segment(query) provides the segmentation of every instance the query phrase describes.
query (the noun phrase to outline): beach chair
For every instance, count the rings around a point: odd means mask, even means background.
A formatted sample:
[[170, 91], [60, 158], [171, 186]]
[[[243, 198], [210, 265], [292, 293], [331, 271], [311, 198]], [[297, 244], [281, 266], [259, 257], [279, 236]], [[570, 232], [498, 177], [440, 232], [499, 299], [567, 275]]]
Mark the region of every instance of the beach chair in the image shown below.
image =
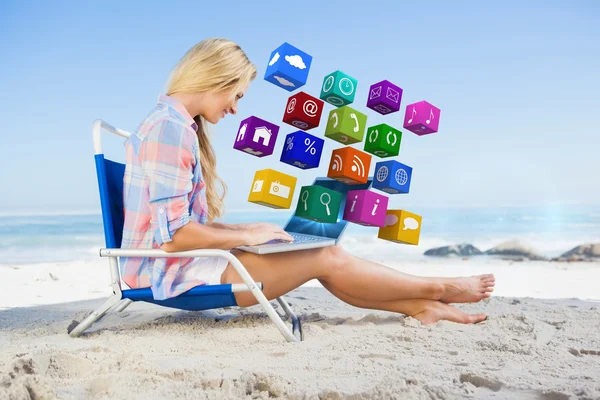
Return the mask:
[[[93, 124], [92, 133], [104, 233], [106, 247], [99, 250], [100, 257], [106, 257], [109, 264], [111, 283], [113, 293], [105, 303], [91, 313], [81, 322], [68, 328], [68, 332], [71, 337], [78, 337], [93, 324], [109, 312], [121, 312], [133, 302], [139, 301], [182, 310], [203, 310], [237, 306], [234, 293], [238, 292], [249, 291], [254, 295], [260, 305], [288, 342], [298, 342], [304, 340], [300, 321], [293, 312], [284, 298], [280, 297], [276, 299], [285, 313], [284, 317], [278, 314], [262, 292], [263, 286], [261, 282], [255, 282], [238, 258], [228, 251], [217, 249], [205, 249], [168, 253], [158, 249], [120, 249], [124, 219], [123, 192], [124, 164], [115, 162], [105, 158], [102, 151], [101, 138], [102, 129], [127, 139], [131, 133], [116, 128], [101, 120], [96, 120]], [[242, 278], [244, 284], [225, 284], [197, 286], [173, 298], [155, 301], [150, 288], [134, 289], [122, 289], [118, 257], [201, 257], [217, 256], [226, 258]], [[291, 321], [292, 329], [287, 326], [282, 317]]]

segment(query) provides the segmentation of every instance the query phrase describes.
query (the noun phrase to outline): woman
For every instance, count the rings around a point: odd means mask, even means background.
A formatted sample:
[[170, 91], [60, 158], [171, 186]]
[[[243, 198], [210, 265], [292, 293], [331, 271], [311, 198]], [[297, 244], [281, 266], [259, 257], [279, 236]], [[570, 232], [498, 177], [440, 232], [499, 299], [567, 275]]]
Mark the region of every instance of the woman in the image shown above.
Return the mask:
[[[270, 300], [285, 294], [312, 279], [318, 279], [327, 290], [340, 299], [357, 307], [391, 311], [409, 315], [426, 324], [447, 320], [463, 323], [477, 323], [487, 318], [484, 314], [466, 314], [447, 303], [476, 302], [491, 296], [496, 279], [491, 274], [458, 278], [426, 278], [409, 275], [347, 253], [340, 245], [322, 248], [274, 254], [260, 255], [236, 250], [236, 246], [260, 244], [273, 239], [292, 240], [291, 236], [277, 225], [267, 223], [229, 224], [211, 222], [222, 215], [223, 199], [228, 188], [217, 175], [215, 155], [206, 128], [206, 121], [214, 125], [228, 114], [237, 114], [238, 104], [257, 74], [255, 67], [237, 44], [225, 39], [210, 39], [199, 43], [189, 50], [172, 71], [167, 84], [166, 93], [160, 96], [157, 104], [126, 142], [127, 158], [124, 185], [125, 219], [122, 248], [159, 248], [167, 252], [207, 248], [229, 249], [244, 265], [253, 279], [264, 283], [264, 294]], [[243, 282], [236, 272], [224, 258], [151, 258], [130, 257], [120, 259], [123, 281], [131, 288], [151, 287], [155, 298], [162, 299], [173, 297], [198, 285]], [[257, 304], [251, 292], [235, 293], [238, 305], [243, 307]], [[224, 193], [217, 195], [217, 181], [221, 184]]]

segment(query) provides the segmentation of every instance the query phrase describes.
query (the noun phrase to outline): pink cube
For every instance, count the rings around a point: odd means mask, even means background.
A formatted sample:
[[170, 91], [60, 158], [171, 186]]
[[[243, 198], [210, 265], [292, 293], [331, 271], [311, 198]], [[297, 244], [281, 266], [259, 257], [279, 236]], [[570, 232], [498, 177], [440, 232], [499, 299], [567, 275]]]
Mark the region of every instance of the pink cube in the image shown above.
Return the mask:
[[347, 195], [343, 218], [344, 220], [366, 226], [375, 226], [384, 227], [388, 202], [387, 196], [368, 190], [357, 190], [349, 191]]
[[409, 130], [419, 136], [436, 132], [438, 131], [441, 110], [426, 101], [421, 101], [407, 106], [404, 121], [404, 128]]

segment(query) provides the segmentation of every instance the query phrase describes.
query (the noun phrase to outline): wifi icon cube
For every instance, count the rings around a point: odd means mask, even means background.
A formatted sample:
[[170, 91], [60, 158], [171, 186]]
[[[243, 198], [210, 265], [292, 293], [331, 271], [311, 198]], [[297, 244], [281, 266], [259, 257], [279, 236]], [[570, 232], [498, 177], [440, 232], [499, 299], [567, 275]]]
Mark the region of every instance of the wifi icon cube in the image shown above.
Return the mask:
[[360, 184], [367, 183], [372, 156], [366, 153], [349, 146], [333, 150], [327, 176], [338, 181], [349, 184]]
[[280, 160], [282, 162], [305, 170], [315, 168], [319, 166], [324, 144], [324, 139], [319, 138], [304, 131], [300, 130], [291, 133], [286, 136]]

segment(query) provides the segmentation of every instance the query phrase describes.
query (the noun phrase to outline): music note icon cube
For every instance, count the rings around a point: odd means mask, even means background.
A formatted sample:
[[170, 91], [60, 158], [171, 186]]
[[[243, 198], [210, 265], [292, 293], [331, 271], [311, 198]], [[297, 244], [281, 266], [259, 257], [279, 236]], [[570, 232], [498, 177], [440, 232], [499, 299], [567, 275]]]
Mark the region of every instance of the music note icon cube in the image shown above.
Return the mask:
[[331, 178], [347, 184], [359, 184], [367, 182], [372, 157], [368, 154], [349, 146], [333, 150], [327, 176]]
[[264, 79], [290, 92], [299, 88], [306, 83], [313, 57], [306, 53], [286, 42], [285, 42], [271, 53], [269, 62], [265, 72]]
[[323, 101], [304, 92], [299, 92], [288, 98], [284, 115], [282, 121], [302, 130], [309, 130], [319, 126], [324, 105]]
[[402, 132], [385, 123], [377, 125], [368, 128], [366, 134], [364, 150], [381, 158], [396, 156], [399, 154], [400, 147], [402, 136]]
[[422, 217], [416, 214], [403, 210], [387, 210], [385, 220], [384, 226], [379, 228], [378, 238], [390, 241], [396, 243], [415, 245], [419, 244], [422, 220]]
[[389, 160], [376, 163], [372, 187], [376, 189], [380, 190], [389, 194], [404, 194], [409, 193], [412, 176], [412, 168], [395, 160]]
[[295, 214], [299, 217], [318, 222], [331, 223], [336, 223], [342, 200], [342, 194], [338, 192], [320, 185], [314, 185], [310, 186], [302, 186], [300, 193]]
[[329, 114], [324, 136], [343, 144], [347, 145], [359, 142], [363, 140], [367, 119], [367, 115], [347, 106], [331, 110]]
[[372, 85], [369, 90], [369, 95], [366, 106], [371, 109], [383, 115], [384, 115], [399, 111], [402, 97], [403, 90], [398, 86], [387, 80], [384, 80]]
[[323, 148], [324, 146], [324, 139], [315, 136], [300, 130], [289, 134], [288, 134], [285, 139], [280, 160], [282, 162], [299, 168], [305, 170], [315, 168], [319, 166]]
[[421, 101], [407, 106], [404, 121], [404, 128], [420, 136], [433, 133], [438, 131], [440, 118], [441, 110], [426, 101]]
[[388, 197], [366, 189], [367, 190], [351, 190], [347, 194], [343, 218], [344, 220], [365, 226], [376, 226], [383, 227], [385, 224], [385, 218], [388, 205]]
[[338, 70], [324, 77], [320, 98], [333, 105], [338, 107], [353, 103], [354, 101], [358, 83], [356, 79], [339, 70]]

